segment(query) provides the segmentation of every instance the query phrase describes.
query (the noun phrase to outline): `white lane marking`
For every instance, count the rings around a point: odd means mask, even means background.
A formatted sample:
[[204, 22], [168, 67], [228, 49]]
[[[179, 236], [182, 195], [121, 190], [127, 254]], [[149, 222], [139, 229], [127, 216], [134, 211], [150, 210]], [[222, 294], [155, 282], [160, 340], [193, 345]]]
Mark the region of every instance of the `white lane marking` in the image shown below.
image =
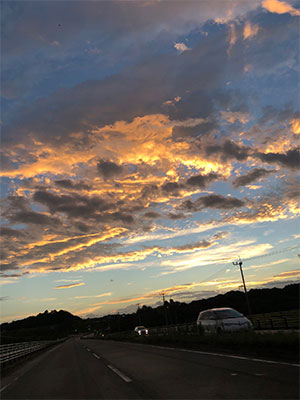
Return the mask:
[[127, 383], [132, 382], [132, 380], [124, 374], [114, 367], [110, 365], [108, 365], [106, 366], [114, 372]]
[[96, 353], [92, 353], [94, 357], [96, 357], [97, 359], [101, 359], [100, 358]]
[[257, 373], [254, 375], [259, 376], [263, 376], [265, 375], [261, 373]]
[[19, 379], [19, 377], [15, 377], [14, 380], [15, 381]]
[[150, 347], [163, 349], [166, 350], [171, 350], [175, 351], [188, 352], [198, 354], [211, 355], [215, 356], [232, 358], [237, 359], [252, 361], [265, 363], [276, 364], [292, 366], [296, 367], [300, 367], [300, 364], [289, 363], [287, 362], [276, 361], [261, 359], [253, 358], [242, 356], [231, 355], [219, 353], [208, 352], [185, 349], [184, 349], [169, 347], [157, 346], [153, 345], [149, 345]]
[[239, 374], [235, 373], [231, 373], [231, 376], [237, 376]]
[[85, 349], [89, 352], [91, 351], [89, 348]]
[[0, 393], [6, 389], [10, 384], [7, 384], [7, 385], [2, 388], [1, 387]]

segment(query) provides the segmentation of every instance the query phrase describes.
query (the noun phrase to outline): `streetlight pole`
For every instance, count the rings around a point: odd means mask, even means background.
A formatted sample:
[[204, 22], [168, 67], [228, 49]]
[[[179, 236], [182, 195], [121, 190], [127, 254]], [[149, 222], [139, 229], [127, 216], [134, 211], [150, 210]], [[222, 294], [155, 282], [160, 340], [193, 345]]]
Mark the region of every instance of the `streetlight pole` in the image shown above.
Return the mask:
[[248, 310], [248, 314], [250, 315], [252, 314], [250, 304], [246, 287], [246, 285], [242, 268], [242, 262], [240, 258], [238, 262], [233, 262], [233, 265], [237, 266], [238, 265], [239, 265], [242, 279], [243, 284], [244, 288], [245, 296]]

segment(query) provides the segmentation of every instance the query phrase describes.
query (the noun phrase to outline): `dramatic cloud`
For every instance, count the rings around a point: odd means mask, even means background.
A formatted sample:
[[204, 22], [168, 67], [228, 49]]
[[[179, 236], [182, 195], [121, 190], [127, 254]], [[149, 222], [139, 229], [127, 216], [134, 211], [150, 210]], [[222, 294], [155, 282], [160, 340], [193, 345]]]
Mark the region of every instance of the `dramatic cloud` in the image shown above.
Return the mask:
[[90, 189], [88, 185], [87, 185], [82, 182], [76, 183], [72, 181], [69, 179], [61, 179], [63, 180], [58, 180], [54, 181], [55, 185], [56, 185], [63, 188], [73, 190], [88, 190]]
[[31, 211], [20, 211], [10, 217], [10, 221], [13, 223], [35, 224], [42, 225], [52, 225], [56, 224], [56, 225], [60, 223], [59, 219], [57, 218], [52, 217], [43, 213], [39, 213]]
[[277, 153], [257, 153], [256, 156], [262, 161], [268, 163], [276, 163], [281, 165], [287, 168], [295, 169], [299, 168], [300, 160], [300, 153], [298, 148], [296, 149], [288, 150], [285, 154]]
[[230, 197], [225, 197], [221, 195], [215, 194], [200, 197], [193, 202], [190, 200], [185, 201], [181, 204], [181, 208], [187, 211], [198, 211], [202, 209], [212, 208], [216, 209], [227, 210], [231, 210], [237, 208], [243, 207], [245, 204], [245, 202], [236, 198]]
[[121, 173], [123, 169], [122, 166], [120, 166], [110, 161], [108, 161], [100, 160], [97, 166], [99, 171], [104, 178], [110, 178]]
[[254, 169], [250, 171], [246, 174], [242, 176], [240, 176], [234, 179], [232, 183], [234, 187], [244, 186], [256, 181], [261, 178], [266, 176], [269, 174], [274, 172], [276, 170], [268, 170], [261, 168], [254, 168]]
[[262, 7], [273, 13], [282, 14], [288, 13], [294, 16], [299, 16], [300, 14], [300, 10], [295, 9], [294, 7], [286, 2], [282, 1], [274, 0], [263, 0], [262, 5]]
[[186, 184], [192, 186], [194, 186], [202, 188], [206, 187], [211, 182], [220, 178], [220, 175], [213, 173], [211, 173], [207, 175], [197, 175], [193, 176], [187, 180]]
[[235, 159], [239, 161], [243, 161], [247, 159], [249, 156], [250, 151], [249, 147], [243, 146], [244, 145], [239, 145], [230, 140], [226, 140], [223, 144], [224, 145], [211, 145], [206, 147], [206, 152], [207, 156], [215, 155], [216, 154], [220, 154], [222, 160], [225, 161], [232, 159]]
[[[61, 307], [60, 300], [52, 298], [53, 280], [62, 279], [56, 289], [73, 288], [73, 297], [66, 300], [65, 306], [81, 313], [112, 312], [114, 305], [142, 301], [153, 303], [158, 290], [153, 281], [159, 276], [162, 288], [189, 300], [199, 295], [199, 282], [204, 280], [207, 266], [213, 271], [238, 255], [249, 257], [264, 256], [279, 244], [295, 240], [296, 220], [300, 213], [297, 175], [299, 166], [299, 98], [297, 89], [299, 50], [298, 6], [279, 0], [215, 2], [178, 1], [173, 3], [154, 1], [73, 2], [72, 8], [64, 2], [7, 2], [3, 3], [1, 121], [2, 134], [1, 149], [1, 263], [4, 294], [13, 298], [8, 287], [19, 280], [20, 297], [24, 294], [29, 279], [32, 290], [40, 290], [39, 274], [43, 274], [43, 289], [52, 309]], [[212, 291], [238, 287], [240, 280], [227, 274], [224, 267], [218, 280], [206, 279]], [[179, 282], [177, 274], [183, 279], [188, 268], [195, 268], [195, 283], [174, 286], [168, 279]], [[266, 267], [254, 271], [258, 276], [250, 279], [253, 285], [265, 285], [276, 277], [264, 275]], [[89, 304], [89, 298], [111, 296], [102, 305]], [[277, 276], [283, 271], [281, 264], [275, 264]], [[16, 301], [5, 303], [14, 308]]]

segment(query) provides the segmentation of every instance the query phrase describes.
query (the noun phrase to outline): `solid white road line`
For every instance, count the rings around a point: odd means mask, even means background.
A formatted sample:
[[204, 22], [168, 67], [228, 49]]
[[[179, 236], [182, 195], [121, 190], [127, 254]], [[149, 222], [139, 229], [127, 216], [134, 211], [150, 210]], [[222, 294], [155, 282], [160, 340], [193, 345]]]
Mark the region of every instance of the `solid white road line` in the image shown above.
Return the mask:
[[154, 348], [157, 348], [167, 350], [171, 350], [176, 351], [193, 353], [198, 354], [211, 355], [215, 356], [231, 358], [245, 360], [257, 362], [268, 363], [273, 364], [286, 365], [296, 367], [300, 367], [300, 364], [288, 363], [289, 362], [274, 361], [270, 360], [253, 358], [249, 357], [232, 355], [219, 353], [209, 352], [200, 351], [185, 349], [169, 347], [158, 346], [152, 345], [147, 345]]
[[132, 380], [124, 374], [114, 367], [110, 365], [108, 365], [106, 366], [114, 372], [127, 383], [132, 382]]

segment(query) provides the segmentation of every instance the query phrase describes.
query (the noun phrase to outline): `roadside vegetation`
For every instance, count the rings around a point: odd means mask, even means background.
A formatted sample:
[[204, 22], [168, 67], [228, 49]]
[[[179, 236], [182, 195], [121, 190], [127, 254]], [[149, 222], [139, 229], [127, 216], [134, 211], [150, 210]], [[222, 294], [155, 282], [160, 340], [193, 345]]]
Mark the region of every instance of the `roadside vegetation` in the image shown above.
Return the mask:
[[205, 351], [219, 351], [227, 353], [257, 356], [266, 356], [283, 359], [299, 361], [299, 332], [295, 331], [278, 332], [272, 333], [257, 332], [247, 332], [204, 335], [189, 335], [176, 333], [160, 335], [153, 335], [141, 336], [136, 336], [130, 332], [123, 332], [105, 335], [104, 337], [99, 337], [99, 339], [108, 340], [125, 341], [151, 345], [166, 346]]

